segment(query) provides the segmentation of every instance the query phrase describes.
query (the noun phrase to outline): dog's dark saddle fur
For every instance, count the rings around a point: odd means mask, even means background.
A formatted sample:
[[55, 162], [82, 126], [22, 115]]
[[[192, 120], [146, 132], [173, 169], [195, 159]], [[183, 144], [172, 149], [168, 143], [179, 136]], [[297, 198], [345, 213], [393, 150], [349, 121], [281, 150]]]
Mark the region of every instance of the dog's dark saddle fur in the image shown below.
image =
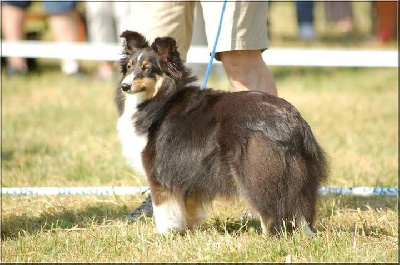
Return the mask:
[[[203, 205], [218, 197], [229, 197], [239, 194], [260, 218], [264, 232], [278, 233], [285, 227], [288, 231], [304, 223], [312, 228], [314, 222], [318, 188], [327, 177], [327, 165], [324, 153], [315, 139], [309, 126], [294, 106], [281, 98], [260, 92], [240, 92], [230, 93], [211, 89], [201, 90], [199, 86], [192, 84], [196, 79], [182, 62], [178, 53], [175, 40], [169, 37], [157, 38], [151, 46], [141, 34], [125, 30], [121, 36], [124, 40], [123, 55], [120, 61], [122, 77], [120, 85], [116, 91], [116, 102], [122, 118], [126, 112], [131, 113], [130, 121], [135, 133], [146, 139], [141, 154], [142, 162], [153, 200], [154, 214], [158, 231], [163, 233], [171, 229], [191, 228], [200, 223], [203, 217]], [[130, 98], [134, 98], [135, 106], [129, 105], [129, 111], [127, 103]], [[135, 146], [123, 146], [127, 149], [135, 149]]]

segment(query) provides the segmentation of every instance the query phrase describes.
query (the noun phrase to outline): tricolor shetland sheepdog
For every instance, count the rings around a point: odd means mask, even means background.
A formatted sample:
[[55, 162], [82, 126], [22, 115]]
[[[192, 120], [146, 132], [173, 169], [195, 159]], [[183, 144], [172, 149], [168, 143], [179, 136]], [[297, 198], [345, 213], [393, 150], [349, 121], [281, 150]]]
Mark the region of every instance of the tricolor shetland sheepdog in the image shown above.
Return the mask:
[[121, 36], [123, 40], [123, 52], [120, 61], [122, 78], [116, 92], [115, 98], [120, 115], [118, 122], [118, 132], [123, 148], [123, 153], [131, 166], [146, 176], [150, 189], [157, 232], [162, 233], [174, 230], [192, 229], [201, 223], [205, 216], [205, 206], [218, 197], [242, 196], [252, 211], [260, 217], [263, 233], [275, 234], [285, 230], [290, 231], [297, 227], [302, 227], [310, 233], [314, 222], [318, 189], [321, 183], [327, 176], [327, 163], [323, 151], [315, 139], [309, 126], [294, 106], [283, 99], [262, 92], [236, 92], [232, 93], [208, 89], [203, 90], [192, 82], [198, 80], [181, 61], [174, 39], [169, 37], [158, 38], [151, 44], [139, 33], [125, 30]]

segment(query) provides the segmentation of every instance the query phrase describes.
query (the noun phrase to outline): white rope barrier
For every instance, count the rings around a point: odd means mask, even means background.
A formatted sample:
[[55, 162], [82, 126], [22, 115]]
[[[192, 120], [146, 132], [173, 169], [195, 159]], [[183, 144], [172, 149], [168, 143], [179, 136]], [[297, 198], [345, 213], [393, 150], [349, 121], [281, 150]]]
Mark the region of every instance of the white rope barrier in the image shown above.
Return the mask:
[[[51, 195], [55, 196], [78, 195], [96, 195], [100, 196], [109, 195], [134, 195], [140, 193], [145, 193], [149, 191], [148, 187], [143, 187], [127, 186], [125, 187], [21, 187], [1, 188], [1, 193], [5, 195]], [[356, 196], [389, 196], [391, 197], [398, 196], [398, 188], [390, 187], [354, 187], [350, 188], [344, 187], [333, 188], [329, 187], [321, 187], [319, 191], [320, 195], [333, 195]]]
[[55, 195], [59, 196], [68, 195], [101, 195], [99, 196], [108, 195], [132, 195], [140, 193], [144, 193], [148, 191], [148, 187], [137, 187], [127, 186], [125, 187], [21, 187], [1, 188], [2, 194], [13, 195]]
[[[262, 54], [264, 60], [268, 65], [283, 66], [311, 66], [334, 67], [398, 67], [398, 50], [392, 50], [329, 49], [319, 49], [311, 48], [307, 49], [293, 48], [270, 48]], [[116, 44], [71, 43], [66, 43], [35, 41], [21, 41], [19, 42], [1, 41], [1, 52], [3, 57], [16, 56], [31, 58], [73, 59], [84, 60], [107, 61], [116, 61], [120, 56], [121, 47]], [[191, 46], [187, 55], [187, 62], [205, 64], [209, 62], [210, 51], [205, 46]]]
[[334, 188], [328, 187], [323, 187], [318, 191], [322, 195], [340, 195], [361, 196], [398, 196], [398, 188], [390, 187], [353, 187], [349, 188], [345, 187]]

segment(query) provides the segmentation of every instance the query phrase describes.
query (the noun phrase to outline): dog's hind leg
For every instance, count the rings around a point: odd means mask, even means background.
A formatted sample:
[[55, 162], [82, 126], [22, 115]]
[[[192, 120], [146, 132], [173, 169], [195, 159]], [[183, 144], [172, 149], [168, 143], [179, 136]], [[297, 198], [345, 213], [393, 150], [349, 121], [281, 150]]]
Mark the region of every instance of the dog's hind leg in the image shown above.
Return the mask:
[[267, 138], [262, 132], [254, 133], [248, 141], [246, 150], [241, 158], [231, 163], [235, 171], [236, 178], [240, 187], [240, 193], [251, 207], [253, 211], [259, 215], [261, 220], [264, 235], [268, 233], [273, 234], [279, 233], [285, 211], [285, 196], [283, 178], [285, 171], [284, 151], [275, 143]]
[[294, 227], [303, 231], [310, 237], [313, 233], [312, 229], [316, 212], [316, 204], [318, 192], [318, 185], [307, 165], [307, 161], [302, 157], [298, 155], [292, 157], [290, 167], [290, 176], [288, 179], [289, 187], [297, 187], [295, 188], [291, 188], [288, 194], [288, 208], [290, 209], [290, 213], [294, 215], [295, 223]]
[[195, 229], [199, 225], [200, 225], [205, 218], [206, 217], [206, 213], [201, 198], [201, 196], [192, 196], [186, 200], [185, 201], [185, 206], [186, 218], [188, 226], [191, 229]]
[[312, 236], [314, 233], [312, 229], [314, 222], [315, 215], [316, 209], [317, 192], [316, 187], [309, 183], [308, 182], [302, 190], [300, 197], [300, 204], [298, 208], [300, 210], [297, 214], [296, 226], [304, 231], [307, 236]]

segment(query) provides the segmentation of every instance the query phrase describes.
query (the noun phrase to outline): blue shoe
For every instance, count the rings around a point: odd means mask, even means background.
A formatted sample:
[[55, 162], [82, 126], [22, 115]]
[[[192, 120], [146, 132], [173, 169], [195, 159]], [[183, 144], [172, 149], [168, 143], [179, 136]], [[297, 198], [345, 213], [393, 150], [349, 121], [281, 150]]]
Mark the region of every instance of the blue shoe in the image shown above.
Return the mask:
[[128, 214], [128, 219], [129, 221], [133, 221], [144, 215], [147, 217], [152, 217], [153, 215], [153, 210], [151, 197], [149, 194], [148, 197], [142, 202], [140, 206], [133, 211], [133, 212]]

